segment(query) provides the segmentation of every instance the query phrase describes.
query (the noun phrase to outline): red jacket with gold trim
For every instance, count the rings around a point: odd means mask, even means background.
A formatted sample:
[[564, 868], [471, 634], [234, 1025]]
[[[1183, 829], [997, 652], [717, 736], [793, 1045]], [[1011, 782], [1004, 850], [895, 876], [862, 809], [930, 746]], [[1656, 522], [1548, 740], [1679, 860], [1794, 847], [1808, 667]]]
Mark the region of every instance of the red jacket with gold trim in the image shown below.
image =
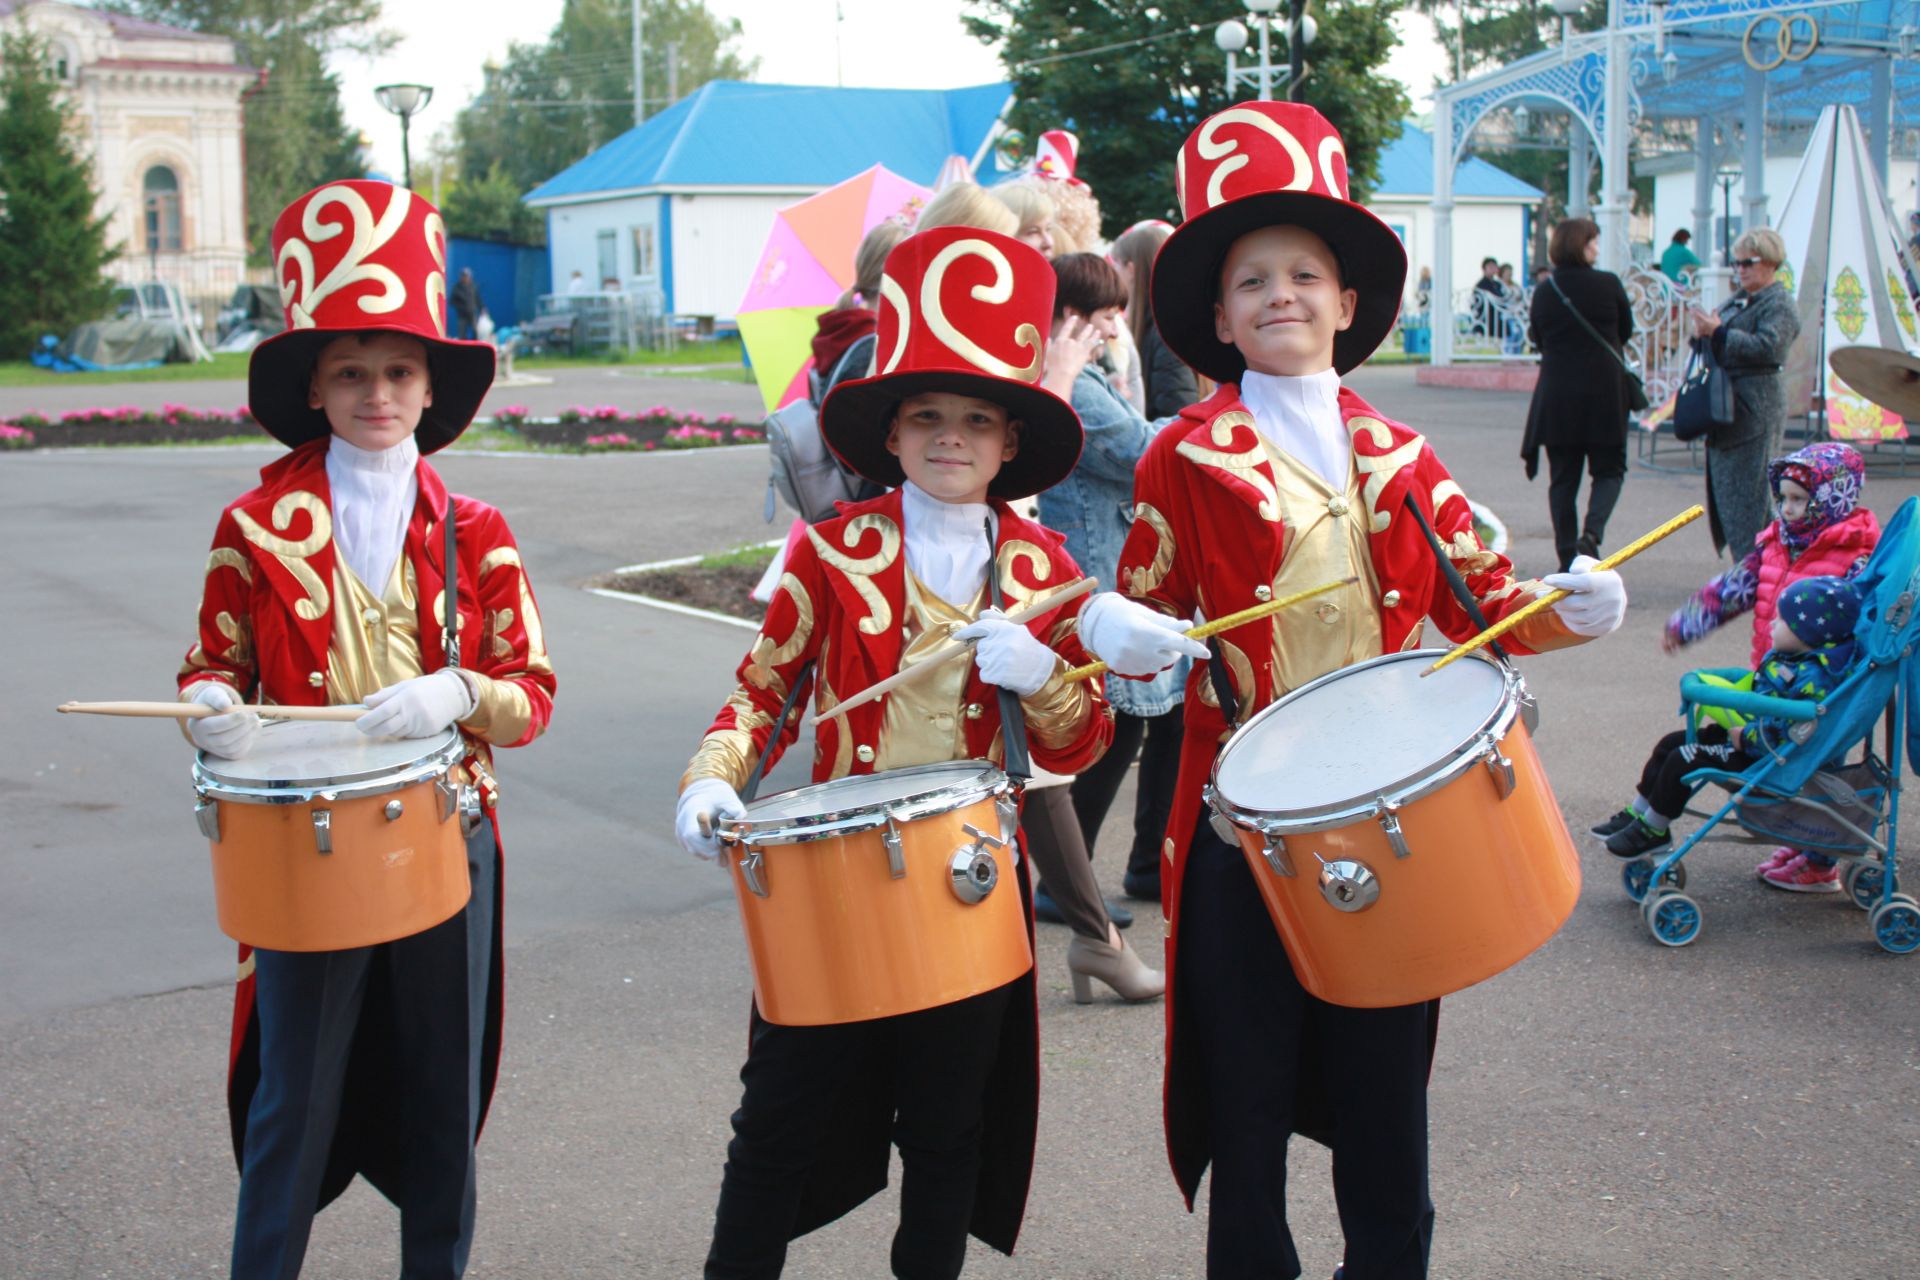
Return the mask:
[[[1278, 487], [1252, 415], [1229, 383], [1158, 435], [1136, 469], [1136, 517], [1118, 564], [1119, 589], [1170, 615], [1221, 617], [1266, 599], [1287, 548], [1288, 532], [1278, 509]], [[1351, 390], [1342, 389], [1339, 400], [1363, 489], [1371, 559], [1380, 590], [1383, 649], [1386, 653], [1417, 647], [1427, 620], [1456, 643], [1479, 631], [1448, 587], [1422, 530], [1404, 507], [1410, 493], [1424, 512], [1490, 623], [1532, 601], [1529, 585], [1515, 580], [1509, 560], [1484, 548], [1473, 528], [1470, 503], [1422, 436], [1386, 419]], [[1191, 1055], [1183, 1053], [1171, 971], [1177, 955], [1180, 885], [1188, 845], [1203, 807], [1200, 795], [1228, 729], [1203, 663], [1196, 663], [1187, 685], [1183, 742], [1178, 781], [1163, 849], [1162, 888], [1169, 929], [1167, 1126], [1174, 1172], [1190, 1204], [1209, 1157], [1205, 1115], [1191, 1103], [1203, 1094], [1184, 1085]], [[1273, 620], [1260, 619], [1219, 636], [1239, 702], [1239, 723], [1274, 701]], [[1511, 652], [1525, 653], [1579, 642], [1549, 611], [1520, 625], [1502, 641]]]

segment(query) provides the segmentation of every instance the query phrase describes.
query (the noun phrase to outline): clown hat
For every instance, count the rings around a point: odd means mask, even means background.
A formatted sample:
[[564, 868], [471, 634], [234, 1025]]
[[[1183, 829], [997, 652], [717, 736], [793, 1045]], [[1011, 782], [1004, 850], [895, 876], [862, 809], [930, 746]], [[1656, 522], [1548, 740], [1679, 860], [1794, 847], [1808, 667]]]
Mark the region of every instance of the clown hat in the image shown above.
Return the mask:
[[1290, 224], [1312, 231], [1326, 241], [1338, 258], [1344, 286], [1358, 292], [1353, 322], [1334, 341], [1334, 369], [1343, 374], [1360, 365], [1388, 335], [1400, 310], [1407, 268], [1406, 252], [1397, 234], [1365, 208], [1349, 199], [1344, 142], [1326, 118], [1309, 105], [1253, 100], [1210, 116], [1185, 140], [1177, 161], [1177, 188], [1184, 221], [1159, 251], [1153, 275], [1152, 297], [1155, 319], [1164, 342], [1189, 365], [1217, 382], [1237, 382], [1246, 366], [1238, 350], [1217, 337], [1213, 310], [1225, 255], [1237, 239], [1262, 227]]
[[424, 410], [415, 438], [421, 453], [432, 453], [458, 437], [474, 418], [493, 380], [496, 356], [492, 344], [447, 338], [446, 232], [435, 206], [407, 189], [380, 181], [352, 180], [331, 183], [307, 193], [284, 210], [271, 229], [272, 254], [288, 329], [254, 348], [249, 365], [249, 403], [255, 417], [267, 431], [291, 447], [328, 436], [331, 429], [323, 411], [308, 406], [311, 373], [320, 350], [342, 334], [375, 331], [418, 338], [427, 348], [434, 402]]
[[953, 226], [931, 229], [903, 240], [888, 256], [881, 284], [874, 376], [837, 385], [820, 409], [823, 438], [848, 467], [875, 483], [898, 487], [905, 478], [898, 458], [885, 448], [893, 412], [904, 399], [924, 393], [948, 392], [993, 402], [1022, 423], [1018, 453], [1000, 469], [989, 488], [991, 497], [1014, 499], [1039, 493], [1066, 478], [1077, 463], [1084, 439], [1079, 419], [1068, 403], [1038, 385], [1053, 314], [1056, 275], [1041, 253], [1008, 236], [976, 228]]

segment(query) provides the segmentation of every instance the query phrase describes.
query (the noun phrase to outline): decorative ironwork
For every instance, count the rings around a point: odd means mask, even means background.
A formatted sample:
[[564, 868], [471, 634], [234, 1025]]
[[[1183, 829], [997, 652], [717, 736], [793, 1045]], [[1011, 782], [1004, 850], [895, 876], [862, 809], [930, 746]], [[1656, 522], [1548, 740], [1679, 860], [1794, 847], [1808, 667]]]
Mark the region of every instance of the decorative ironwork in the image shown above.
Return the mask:
[[1455, 291], [1452, 310], [1454, 331], [1453, 358], [1456, 362], [1500, 360], [1536, 361], [1539, 355], [1529, 338], [1531, 290], [1511, 286], [1501, 295], [1474, 286]]
[[[1501, 78], [1480, 91], [1452, 100], [1450, 153], [1458, 158], [1474, 129], [1490, 110], [1517, 98], [1545, 98], [1559, 103], [1586, 123], [1595, 139], [1605, 138], [1607, 53], [1604, 44], [1597, 44], [1564, 60], [1555, 54], [1535, 55], [1542, 63], [1529, 73], [1509, 79]], [[1629, 124], [1637, 122], [1639, 115], [1638, 95], [1630, 95]]]
[[1634, 332], [1627, 345], [1627, 360], [1640, 373], [1651, 405], [1657, 408], [1675, 394], [1684, 376], [1693, 330], [1691, 310], [1702, 301], [1696, 286], [1677, 284], [1656, 268], [1632, 266], [1620, 276], [1631, 306]]

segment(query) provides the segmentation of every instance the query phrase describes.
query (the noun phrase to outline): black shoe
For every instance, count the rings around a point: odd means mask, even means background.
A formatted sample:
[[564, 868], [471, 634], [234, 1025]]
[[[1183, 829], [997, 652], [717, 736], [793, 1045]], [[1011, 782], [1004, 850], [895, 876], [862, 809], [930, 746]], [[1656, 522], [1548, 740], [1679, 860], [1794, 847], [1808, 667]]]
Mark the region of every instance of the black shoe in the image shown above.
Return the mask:
[[1033, 896], [1034, 919], [1040, 922], [1059, 924], [1066, 924], [1065, 919], [1043, 881], [1035, 885]]
[[1591, 834], [1604, 841], [1633, 824], [1637, 821], [1637, 815], [1629, 809], [1623, 809], [1589, 828]]
[[1117, 929], [1124, 930], [1130, 927], [1134, 922], [1134, 915], [1129, 909], [1112, 899], [1105, 899], [1104, 906], [1110, 920]]
[[1149, 901], [1160, 901], [1162, 896], [1159, 871], [1155, 871], [1145, 874], [1136, 874], [1130, 871], [1123, 875], [1122, 885], [1124, 893], [1130, 898]]
[[1584, 533], [1577, 539], [1576, 554], [1589, 556], [1596, 559], [1600, 558], [1600, 544], [1599, 539], [1591, 534]]
[[1670, 831], [1655, 832], [1646, 825], [1644, 821], [1636, 818], [1632, 824], [1607, 838], [1605, 844], [1610, 854], [1623, 859], [1632, 859], [1669, 850], [1672, 844]]

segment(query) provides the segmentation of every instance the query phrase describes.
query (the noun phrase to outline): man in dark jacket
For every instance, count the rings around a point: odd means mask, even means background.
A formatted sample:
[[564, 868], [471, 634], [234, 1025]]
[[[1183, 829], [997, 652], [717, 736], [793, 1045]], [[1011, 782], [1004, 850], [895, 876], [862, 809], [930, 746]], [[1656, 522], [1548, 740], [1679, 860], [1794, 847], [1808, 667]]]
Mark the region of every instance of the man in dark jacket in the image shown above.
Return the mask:
[[458, 339], [472, 339], [476, 337], [477, 320], [482, 308], [482, 301], [479, 289], [470, 269], [462, 268], [449, 299], [456, 321], [456, 331], [452, 336]]

